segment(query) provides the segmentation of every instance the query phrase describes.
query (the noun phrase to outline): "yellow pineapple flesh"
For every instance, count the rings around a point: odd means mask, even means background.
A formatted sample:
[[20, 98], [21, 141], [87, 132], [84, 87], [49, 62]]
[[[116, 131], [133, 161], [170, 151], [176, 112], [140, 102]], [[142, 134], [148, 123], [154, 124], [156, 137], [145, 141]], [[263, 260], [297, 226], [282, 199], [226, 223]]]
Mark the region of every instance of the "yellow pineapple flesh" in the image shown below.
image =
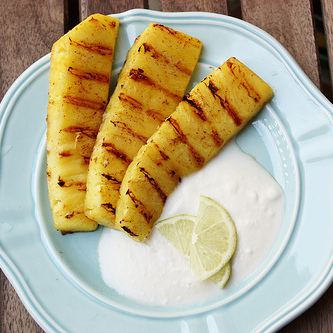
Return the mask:
[[82, 22], [54, 43], [51, 53], [49, 85], [49, 98], [47, 114], [47, 174], [49, 197], [55, 230], [60, 230], [63, 234], [78, 231], [92, 231], [97, 229], [97, 223], [87, 218], [84, 214], [84, 201], [86, 190], [86, 179], [90, 157], [108, 100], [109, 87], [115, 43], [118, 31], [119, 23], [118, 19], [95, 13]]
[[168, 117], [140, 150], [127, 170], [120, 189], [120, 197], [117, 207], [116, 226], [138, 241], [142, 241], [149, 235], [154, 224], [161, 214], [166, 200], [177, 185], [181, 178], [200, 169], [219, 152], [221, 148], [249, 122], [272, 97], [273, 92], [269, 85], [242, 63], [235, 58], [231, 58], [214, 71], [192, 89], [180, 103], [175, 112]]
[[87, 191], [85, 203], [85, 215], [105, 226], [114, 227], [116, 207], [119, 196], [119, 188], [126, 170], [128, 166], [138, 151], [156, 129], [175, 109], [183, 97], [201, 51], [202, 43], [197, 39], [164, 26], [151, 23], [146, 29], [135, 41], [127, 55], [125, 63], [119, 75], [116, 87], [109, 101], [90, 161], [87, 182]]

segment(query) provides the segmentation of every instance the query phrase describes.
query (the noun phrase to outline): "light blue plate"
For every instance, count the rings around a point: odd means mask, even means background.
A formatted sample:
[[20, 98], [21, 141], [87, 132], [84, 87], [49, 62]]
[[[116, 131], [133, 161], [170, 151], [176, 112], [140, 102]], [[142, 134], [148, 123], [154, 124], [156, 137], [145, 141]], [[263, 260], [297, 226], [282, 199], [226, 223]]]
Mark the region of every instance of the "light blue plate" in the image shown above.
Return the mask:
[[311, 306], [324, 292], [333, 280], [333, 246], [333, 129], [332, 106], [306, 76], [285, 49], [269, 35], [247, 23], [227, 16], [205, 13], [165, 13], [143, 10], [133, 10], [117, 15], [121, 22], [114, 62], [113, 84], [129, 48], [137, 36], [152, 22], [160, 23], [199, 38], [205, 45], [189, 88], [230, 57], [235, 56], [253, 70], [274, 88], [275, 96], [255, 120], [238, 135], [236, 141], [243, 150], [252, 155], [274, 176], [284, 189], [287, 203], [285, 215], [277, 241], [263, 264], [241, 284], [227, 289], [220, 298], [206, 303], [184, 308], [146, 306], [122, 297], [104, 284], [100, 275], [97, 258], [97, 246], [101, 230], [94, 233], [62, 235], [54, 230], [47, 196], [46, 175], [46, 144], [45, 139], [49, 65], [50, 55], [43, 57], [24, 72], [8, 91], [1, 104], [0, 143], [0, 259], [1, 267], [15, 288], [30, 313], [46, 332], [242, 332], [275, 331]]

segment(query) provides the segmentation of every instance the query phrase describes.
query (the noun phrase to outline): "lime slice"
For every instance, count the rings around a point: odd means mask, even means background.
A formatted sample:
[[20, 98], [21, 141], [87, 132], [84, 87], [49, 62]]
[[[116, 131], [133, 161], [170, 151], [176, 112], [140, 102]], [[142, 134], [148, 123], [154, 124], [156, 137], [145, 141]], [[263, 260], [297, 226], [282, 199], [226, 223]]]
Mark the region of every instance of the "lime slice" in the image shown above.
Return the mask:
[[169, 218], [156, 223], [155, 226], [160, 233], [171, 243], [175, 246], [180, 253], [189, 256], [190, 252], [190, 248], [192, 240], [192, 236], [196, 222], [197, 217], [190, 215], [181, 215]]
[[235, 226], [230, 216], [223, 207], [213, 200], [204, 196], [200, 196], [200, 203], [198, 211], [198, 216], [186, 215], [180, 215], [160, 221], [155, 226], [160, 233], [171, 243], [175, 246], [180, 253], [188, 256], [190, 261], [191, 267], [199, 280], [209, 279], [222, 288], [223, 288], [229, 279], [231, 272], [231, 267], [230, 260], [236, 248], [237, 239]]
[[237, 238], [235, 226], [230, 216], [224, 208], [214, 200], [204, 196], [200, 196], [200, 201], [197, 219], [192, 237], [192, 241], [190, 247], [190, 259], [191, 267], [199, 280], [203, 280], [207, 279], [218, 272], [219, 270], [229, 262], [236, 248]]
[[216, 273], [210, 277], [208, 279], [217, 285], [222, 289], [224, 288], [230, 277], [231, 273], [231, 265], [230, 261]]

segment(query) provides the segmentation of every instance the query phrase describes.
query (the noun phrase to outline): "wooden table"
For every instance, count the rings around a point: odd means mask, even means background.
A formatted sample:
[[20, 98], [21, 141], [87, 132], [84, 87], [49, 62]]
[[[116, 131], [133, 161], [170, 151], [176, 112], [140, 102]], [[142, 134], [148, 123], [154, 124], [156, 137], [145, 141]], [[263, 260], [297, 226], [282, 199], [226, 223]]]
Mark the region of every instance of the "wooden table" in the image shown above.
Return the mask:
[[[81, 20], [93, 13], [112, 14], [135, 8], [149, 8], [164, 11], [205, 11], [237, 16], [265, 30], [281, 42], [289, 51], [312, 81], [331, 99], [332, 94], [329, 79], [333, 66], [327, 69], [324, 77], [321, 70], [313, 16], [313, 9], [322, 10], [326, 35], [328, 63], [333, 64], [333, 16], [328, 14], [333, 13], [333, 5], [331, 0], [314, 1], [308, 0], [244, 0], [240, 1], [214, 0], [183, 0], [179, 1], [169, 0], [121, 0], [83, 0], [79, 1], [47, 0], [42, 1], [34, 0], [0, 1], [0, 100], [19, 75], [30, 65], [41, 57], [50, 52], [52, 44], [65, 32]], [[2, 272], [0, 277], [1, 333], [32, 332], [43, 332], [25, 309], [15, 291]], [[333, 286], [331, 286], [319, 301], [303, 314], [285, 327], [280, 332], [333, 332]]]

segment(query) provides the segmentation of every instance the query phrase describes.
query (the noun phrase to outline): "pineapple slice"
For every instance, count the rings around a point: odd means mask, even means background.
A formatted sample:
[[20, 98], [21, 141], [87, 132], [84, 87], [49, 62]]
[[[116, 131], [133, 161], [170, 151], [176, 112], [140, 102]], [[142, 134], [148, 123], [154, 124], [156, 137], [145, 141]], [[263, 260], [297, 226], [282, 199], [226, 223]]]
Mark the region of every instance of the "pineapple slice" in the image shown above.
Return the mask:
[[85, 212], [86, 216], [105, 226], [114, 227], [116, 206], [119, 196], [119, 188], [126, 170], [128, 166], [140, 148], [163, 121], [167, 117], [176, 109], [184, 94], [199, 57], [202, 45], [199, 40], [169, 28], [157, 24], [151, 23], [147, 28], [136, 40], [127, 55], [125, 63], [119, 75], [116, 87], [107, 107], [90, 161], [87, 182], [87, 190], [85, 204]]
[[166, 200], [175, 188], [182, 177], [200, 169], [219, 152], [222, 146], [242, 129], [272, 97], [273, 91], [264, 81], [238, 60], [230, 57], [226, 62], [193, 88], [186, 96], [171, 116], [167, 118], [149, 140], [146, 145], [142, 147], [127, 170], [120, 189], [120, 197], [117, 207], [116, 225], [137, 241], [143, 241], [149, 234], [155, 222], [161, 214]]
[[89, 17], [57, 41], [52, 47], [49, 83], [49, 102], [47, 112], [47, 174], [49, 197], [55, 229], [60, 230], [63, 234], [78, 231], [93, 231], [98, 227], [97, 223], [87, 218], [84, 214], [84, 202], [86, 187], [86, 178], [90, 156], [108, 99], [109, 87], [115, 42], [117, 36], [119, 24], [118, 19], [98, 14]]

